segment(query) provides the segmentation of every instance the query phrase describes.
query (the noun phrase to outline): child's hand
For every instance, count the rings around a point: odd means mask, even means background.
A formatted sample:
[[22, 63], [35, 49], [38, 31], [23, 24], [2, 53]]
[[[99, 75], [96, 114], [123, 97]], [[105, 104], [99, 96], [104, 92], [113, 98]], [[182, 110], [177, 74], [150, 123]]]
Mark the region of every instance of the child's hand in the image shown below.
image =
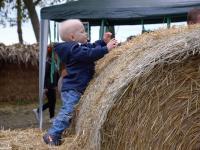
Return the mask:
[[66, 69], [63, 69], [61, 73], [61, 77], [64, 77], [68, 74]]
[[117, 46], [118, 44], [117, 40], [113, 39], [111, 39], [109, 43], [107, 45], [108, 51], [109, 51]]
[[111, 40], [112, 34], [111, 32], [105, 32], [103, 38], [104, 41], [107, 45], [110, 40]]

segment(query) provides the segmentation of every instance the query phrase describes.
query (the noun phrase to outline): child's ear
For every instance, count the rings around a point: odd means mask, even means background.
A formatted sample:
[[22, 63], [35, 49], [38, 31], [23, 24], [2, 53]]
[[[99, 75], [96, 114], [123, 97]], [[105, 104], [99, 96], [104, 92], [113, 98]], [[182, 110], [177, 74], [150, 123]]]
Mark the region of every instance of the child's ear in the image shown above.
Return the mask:
[[75, 41], [75, 37], [74, 34], [70, 34], [70, 39], [73, 41]]
[[71, 38], [74, 42], [75, 40], [75, 38], [72, 34]]
[[75, 36], [72, 34], [68, 34], [66, 37], [66, 39], [71, 40], [69, 41], [74, 41], [75, 40]]

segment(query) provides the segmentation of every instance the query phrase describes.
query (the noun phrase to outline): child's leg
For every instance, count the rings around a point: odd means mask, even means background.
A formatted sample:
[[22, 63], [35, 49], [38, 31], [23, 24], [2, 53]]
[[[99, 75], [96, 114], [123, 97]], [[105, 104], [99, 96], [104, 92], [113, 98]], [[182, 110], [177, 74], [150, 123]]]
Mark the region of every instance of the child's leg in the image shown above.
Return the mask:
[[49, 129], [48, 134], [58, 137], [60, 137], [62, 133], [65, 129], [69, 127], [71, 118], [72, 118], [72, 114], [74, 110], [75, 105], [77, 104], [79, 100], [81, 95], [80, 93], [73, 90], [68, 90], [70, 91], [62, 92], [61, 94], [61, 98], [63, 102], [63, 105], [60, 110], [57, 116], [53, 122], [53, 124], [51, 128]]
[[[49, 102], [48, 102], [44, 104], [43, 103], [42, 110], [42, 111], [46, 110], [49, 106]], [[37, 109], [37, 113], [39, 113], [39, 106]]]
[[49, 110], [50, 118], [53, 118], [55, 113], [55, 109], [56, 97], [56, 90], [54, 89], [48, 89], [47, 95], [49, 106]]

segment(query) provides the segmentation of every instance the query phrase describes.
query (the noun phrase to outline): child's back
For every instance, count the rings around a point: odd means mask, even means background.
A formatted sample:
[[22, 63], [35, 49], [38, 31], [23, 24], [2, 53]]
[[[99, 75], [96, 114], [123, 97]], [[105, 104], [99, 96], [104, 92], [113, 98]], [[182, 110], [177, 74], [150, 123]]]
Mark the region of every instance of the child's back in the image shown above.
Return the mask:
[[94, 44], [87, 43], [82, 45], [77, 42], [66, 42], [59, 44], [55, 46], [55, 49], [59, 56], [61, 60], [65, 63], [67, 72], [68, 72], [67, 76], [63, 79], [62, 91], [65, 91], [70, 89], [74, 89], [81, 93], [84, 91], [88, 83], [92, 78], [94, 74], [95, 66], [94, 62], [99, 59], [103, 57], [108, 51], [106, 45], [106, 43], [102, 42], [99, 41]]

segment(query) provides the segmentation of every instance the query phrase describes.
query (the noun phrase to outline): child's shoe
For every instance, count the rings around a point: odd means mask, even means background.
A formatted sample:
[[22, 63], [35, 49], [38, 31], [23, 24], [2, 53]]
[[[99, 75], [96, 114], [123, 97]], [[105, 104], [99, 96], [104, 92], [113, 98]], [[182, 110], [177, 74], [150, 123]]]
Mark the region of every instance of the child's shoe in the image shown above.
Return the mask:
[[61, 139], [51, 135], [47, 133], [43, 136], [43, 139], [45, 143], [50, 145], [53, 146], [57, 146], [61, 145]]
[[38, 114], [37, 109], [33, 109], [33, 111], [35, 115], [36, 120], [39, 121], [39, 112]]
[[49, 121], [49, 123], [53, 123], [54, 119], [55, 118], [50, 118]]

